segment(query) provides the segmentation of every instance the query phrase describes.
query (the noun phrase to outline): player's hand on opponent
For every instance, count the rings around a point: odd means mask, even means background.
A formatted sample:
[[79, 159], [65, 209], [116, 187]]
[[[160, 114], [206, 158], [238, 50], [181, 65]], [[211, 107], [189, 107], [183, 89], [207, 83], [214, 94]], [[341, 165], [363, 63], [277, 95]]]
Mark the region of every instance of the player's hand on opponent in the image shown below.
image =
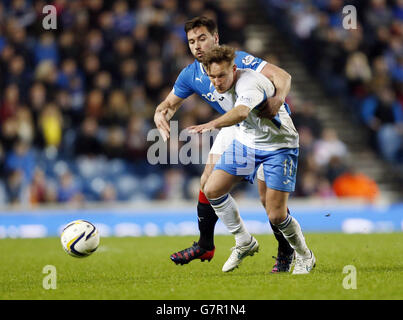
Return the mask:
[[166, 114], [168, 113], [168, 109], [166, 109], [159, 112], [155, 112], [154, 116], [154, 120], [155, 124], [161, 135], [164, 141], [168, 141], [166, 140], [169, 139], [170, 135], [170, 126], [167, 120], [166, 119]]
[[275, 117], [284, 101], [276, 97], [271, 97], [266, 100], [266, 102], [260, 109], [258, 116], [262, 118], [267, 118], [271, 120]]
[[207, 123], [188, 127], [187, 129], [189, 132], [190, 133], [202, 133], [214, 130], [216, 129], [213, 123], [209, 122]]

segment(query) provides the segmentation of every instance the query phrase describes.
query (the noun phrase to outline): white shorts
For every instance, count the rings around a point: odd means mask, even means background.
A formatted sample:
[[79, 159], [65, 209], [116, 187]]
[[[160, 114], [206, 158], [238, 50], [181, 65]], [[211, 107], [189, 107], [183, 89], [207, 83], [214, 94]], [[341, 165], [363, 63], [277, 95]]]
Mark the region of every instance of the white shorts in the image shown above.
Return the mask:
[[235, 130], [235, 126], [230, 126], [232, 127], [225, 127], [221, 129], [220, 130], [215, 139], [212, 147], [209, 153], [209, 154], [222, 155], [226, 149], [230, 146], [233, 141], [235, 137], [236, 132]]
[[265, 181], [264, 171], [263, 168], [263, 164], [261, 164], [258, 169], [257, 172], [257, 174], [256, 175], [259, 180], [264, 181]]
[[[225, 127], [220, 130], [215, 139], [212, 147], [209, 153], [209, 154], [222, 155], [227, 148], [232, 144], [232, 142], [235, 138], [236, 130], [235, 132], [236, 128], [235, 126], [230, 126], [232, 127]], [[262, 181], [265, 181], [263, 167], [263, 165], [260, 165], [257, 172], [257, 178]]]

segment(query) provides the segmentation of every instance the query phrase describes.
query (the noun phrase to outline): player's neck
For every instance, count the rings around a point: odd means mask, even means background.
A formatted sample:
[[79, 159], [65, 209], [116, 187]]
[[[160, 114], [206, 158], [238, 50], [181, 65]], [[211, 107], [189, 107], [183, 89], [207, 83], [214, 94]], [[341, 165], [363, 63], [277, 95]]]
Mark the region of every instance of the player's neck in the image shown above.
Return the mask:
[[236, 70], [233, 81], [229, 90], [231, 90], [233, 87], [234, 89], [234, 87], [238, 80], [239, 76], [239, 70]]

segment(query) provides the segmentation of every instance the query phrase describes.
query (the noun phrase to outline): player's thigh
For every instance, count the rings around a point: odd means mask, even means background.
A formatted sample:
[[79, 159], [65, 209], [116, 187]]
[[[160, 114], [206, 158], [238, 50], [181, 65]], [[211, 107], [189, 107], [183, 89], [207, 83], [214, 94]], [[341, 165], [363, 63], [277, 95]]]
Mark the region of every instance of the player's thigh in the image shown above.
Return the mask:
[[258, 187], [259, 197], [262, 204], [265, 208], [266, 198], [266, 192], [267, 188], [264, 175], [263, 166], [261, 164], [257, 172]]
[[204, 193], [204, 186], [212, 172], [216, 163], [218, 162], [222, 155], [225, 151], [231, 144], [234, 139], [235, 135], [235, 127], [233, 126], [231, 127], [226, 127], [221, 129], [215, 138], [214, 142], [208, 155], [207, 163], [206, 164], [200, 181], [201, 189]]
[[266, 194], [266, 204], [265, 208], [270, 220], [274, 224], [278, 224], [282, 222], [287, 216], [287, 205], [290, 192], [277, 190], [267, 187]]
[[265, 206], [266, 208], [266, 193], [267, 187], [265, 181], [258, 179], [258, 186], [259, 198], [264, 208]]
[[211, 199], [215, 199], [220, 197], [230, 192], [233, 186], [243, 178], [236, 176], [230, 174], [223, 170], [218, 169], [213, 171], [209, 177], [206, 183], [204, 188], [204, 192], [207, 198]]
[[211, 152], [208, 156], [207, 162], [206, 164], [200, 180], [201, 190], [204, 190], [204, 187], [208, 179], [213, 171], [215, 165], [220, 158], [221, 156], [221, 154], [211, 154]]

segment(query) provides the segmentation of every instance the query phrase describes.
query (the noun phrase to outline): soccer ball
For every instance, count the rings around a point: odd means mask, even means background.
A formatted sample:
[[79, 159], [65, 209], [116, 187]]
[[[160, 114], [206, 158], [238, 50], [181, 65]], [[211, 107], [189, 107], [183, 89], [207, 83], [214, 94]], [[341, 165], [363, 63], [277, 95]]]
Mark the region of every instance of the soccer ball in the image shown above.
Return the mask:
[[92, 254], [98, 247], [100, 241], [100, 237], [98, 231], [95, 226], [91, 223], [87, 221], [83, 220], [77, 220], [69, 223], [63, 230], [61, 237], [61, 242], [64, 249], [68, 254], [74, 257], [81, 258], [86, 257]]

